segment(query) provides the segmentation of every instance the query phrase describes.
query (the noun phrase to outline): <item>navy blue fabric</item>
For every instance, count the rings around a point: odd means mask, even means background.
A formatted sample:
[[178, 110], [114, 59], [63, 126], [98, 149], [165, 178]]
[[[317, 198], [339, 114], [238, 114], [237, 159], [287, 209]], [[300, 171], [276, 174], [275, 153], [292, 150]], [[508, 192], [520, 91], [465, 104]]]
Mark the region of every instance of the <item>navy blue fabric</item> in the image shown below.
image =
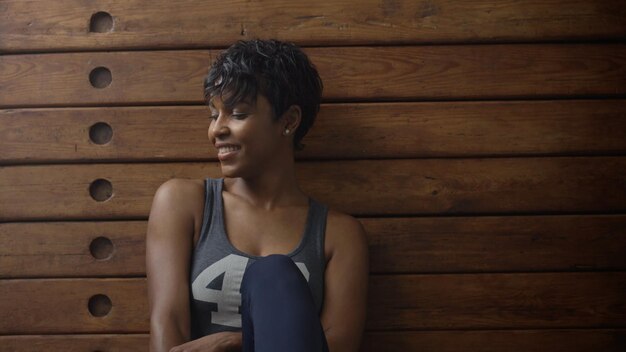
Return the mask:
[[327, 341], [315, 305], [312, 294], [304, 276], [290, 257], [280, 254], [273, 254], [257, 260], [248, 267], [244, 274], [241, 287], [242, 303], [241, 307], [242, 321], [242, 335], [243, 339], [242, 352], [272, 352], [281, 351], [314, 352], [328, 352]]

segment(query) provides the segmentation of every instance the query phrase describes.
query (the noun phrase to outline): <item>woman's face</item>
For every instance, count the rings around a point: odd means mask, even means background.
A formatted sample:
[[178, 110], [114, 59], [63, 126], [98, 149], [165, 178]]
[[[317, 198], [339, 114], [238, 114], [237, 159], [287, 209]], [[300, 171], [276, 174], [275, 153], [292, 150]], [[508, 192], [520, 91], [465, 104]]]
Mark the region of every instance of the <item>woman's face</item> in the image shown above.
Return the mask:
[[223, 175], [227, 177], [249, 177], [259, 173], [263, 167], [269, 166], [286, 147], [287, 139], [282, 134], [284, 128], [280, 122], [274, 122], [272, 109], [270, 103], [262, 94], [257, 94], [256, 103], [241, 101], [232, 106], [225, 106], [219, 96], [212, 98], [209, 104], [211, 113], [208, 134], [209, 139], [216, 148]]

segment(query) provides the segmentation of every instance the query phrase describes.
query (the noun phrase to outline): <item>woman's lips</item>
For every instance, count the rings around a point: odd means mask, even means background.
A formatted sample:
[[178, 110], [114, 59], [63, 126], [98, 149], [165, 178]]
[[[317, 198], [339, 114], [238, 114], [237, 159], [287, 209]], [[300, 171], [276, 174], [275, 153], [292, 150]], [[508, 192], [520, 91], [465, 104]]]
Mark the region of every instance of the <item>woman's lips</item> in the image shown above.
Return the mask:
[[232, 158], [239, 152], [240, 148], [238, 148], [234, 150], [222, 151], [221, 153], [218, 149], [218, 153], [217, 156], [220, 161], [224, 161]]

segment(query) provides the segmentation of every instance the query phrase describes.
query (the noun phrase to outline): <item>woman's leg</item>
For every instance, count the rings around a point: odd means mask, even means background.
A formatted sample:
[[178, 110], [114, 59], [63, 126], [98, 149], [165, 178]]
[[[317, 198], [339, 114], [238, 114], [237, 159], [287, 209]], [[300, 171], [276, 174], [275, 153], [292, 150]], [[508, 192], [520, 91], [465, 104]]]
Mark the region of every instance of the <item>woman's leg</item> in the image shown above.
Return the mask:
[[285, 255], [273, 254], [259, 259], [249, 266], [244, 274], [241, 287], [242, 301], [241, 311], [242, 319], [243, 352], [275, 352], [279, 351], [300, 352], [328, 352], [327, 343], [319, 317], [316, 311], [312, 295], [305, 278], [291, 258]]

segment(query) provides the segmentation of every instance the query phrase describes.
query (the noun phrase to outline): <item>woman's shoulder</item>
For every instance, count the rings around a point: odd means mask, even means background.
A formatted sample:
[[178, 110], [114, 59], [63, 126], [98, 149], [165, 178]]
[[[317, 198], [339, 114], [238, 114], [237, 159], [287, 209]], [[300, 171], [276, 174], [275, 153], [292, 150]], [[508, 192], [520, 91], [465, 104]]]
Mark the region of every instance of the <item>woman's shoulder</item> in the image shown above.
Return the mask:
[[358, 219], [351, 215], [328, 206], [327, 223], [327, 227], [338, 228], [343, 229], [348, 228], [352, 228], [361, 224], [361, 223]]
[[195, 228], [198, 228], [201, 223], [203, 213], [205, 200], [205, 179], [171, 178], [161, 184], [157, 190], [155, 196], [155, 201], [159, 198], [163, 198], [163, 201], [171, 203], [170, 206], [176, 207], [179, 211], [192, 217], [194, 221]]
[[331, 256], [338, 250], [344, 252], [358, 251], [368, 247], [367, 235], [363, 224], [356, 218], [351, 215], [329, 207], [328, 212], [326, 226], [326, 250], [328, 255]]
[[171, 178], [162, 183], [158, 188], [155, 195], [161, 195], [159, 194], [167, 195], [168, 198], [177, 199], [185, 199], [188, 197], [196, 197], [199, 195], [204, 196], [204, 179]]

